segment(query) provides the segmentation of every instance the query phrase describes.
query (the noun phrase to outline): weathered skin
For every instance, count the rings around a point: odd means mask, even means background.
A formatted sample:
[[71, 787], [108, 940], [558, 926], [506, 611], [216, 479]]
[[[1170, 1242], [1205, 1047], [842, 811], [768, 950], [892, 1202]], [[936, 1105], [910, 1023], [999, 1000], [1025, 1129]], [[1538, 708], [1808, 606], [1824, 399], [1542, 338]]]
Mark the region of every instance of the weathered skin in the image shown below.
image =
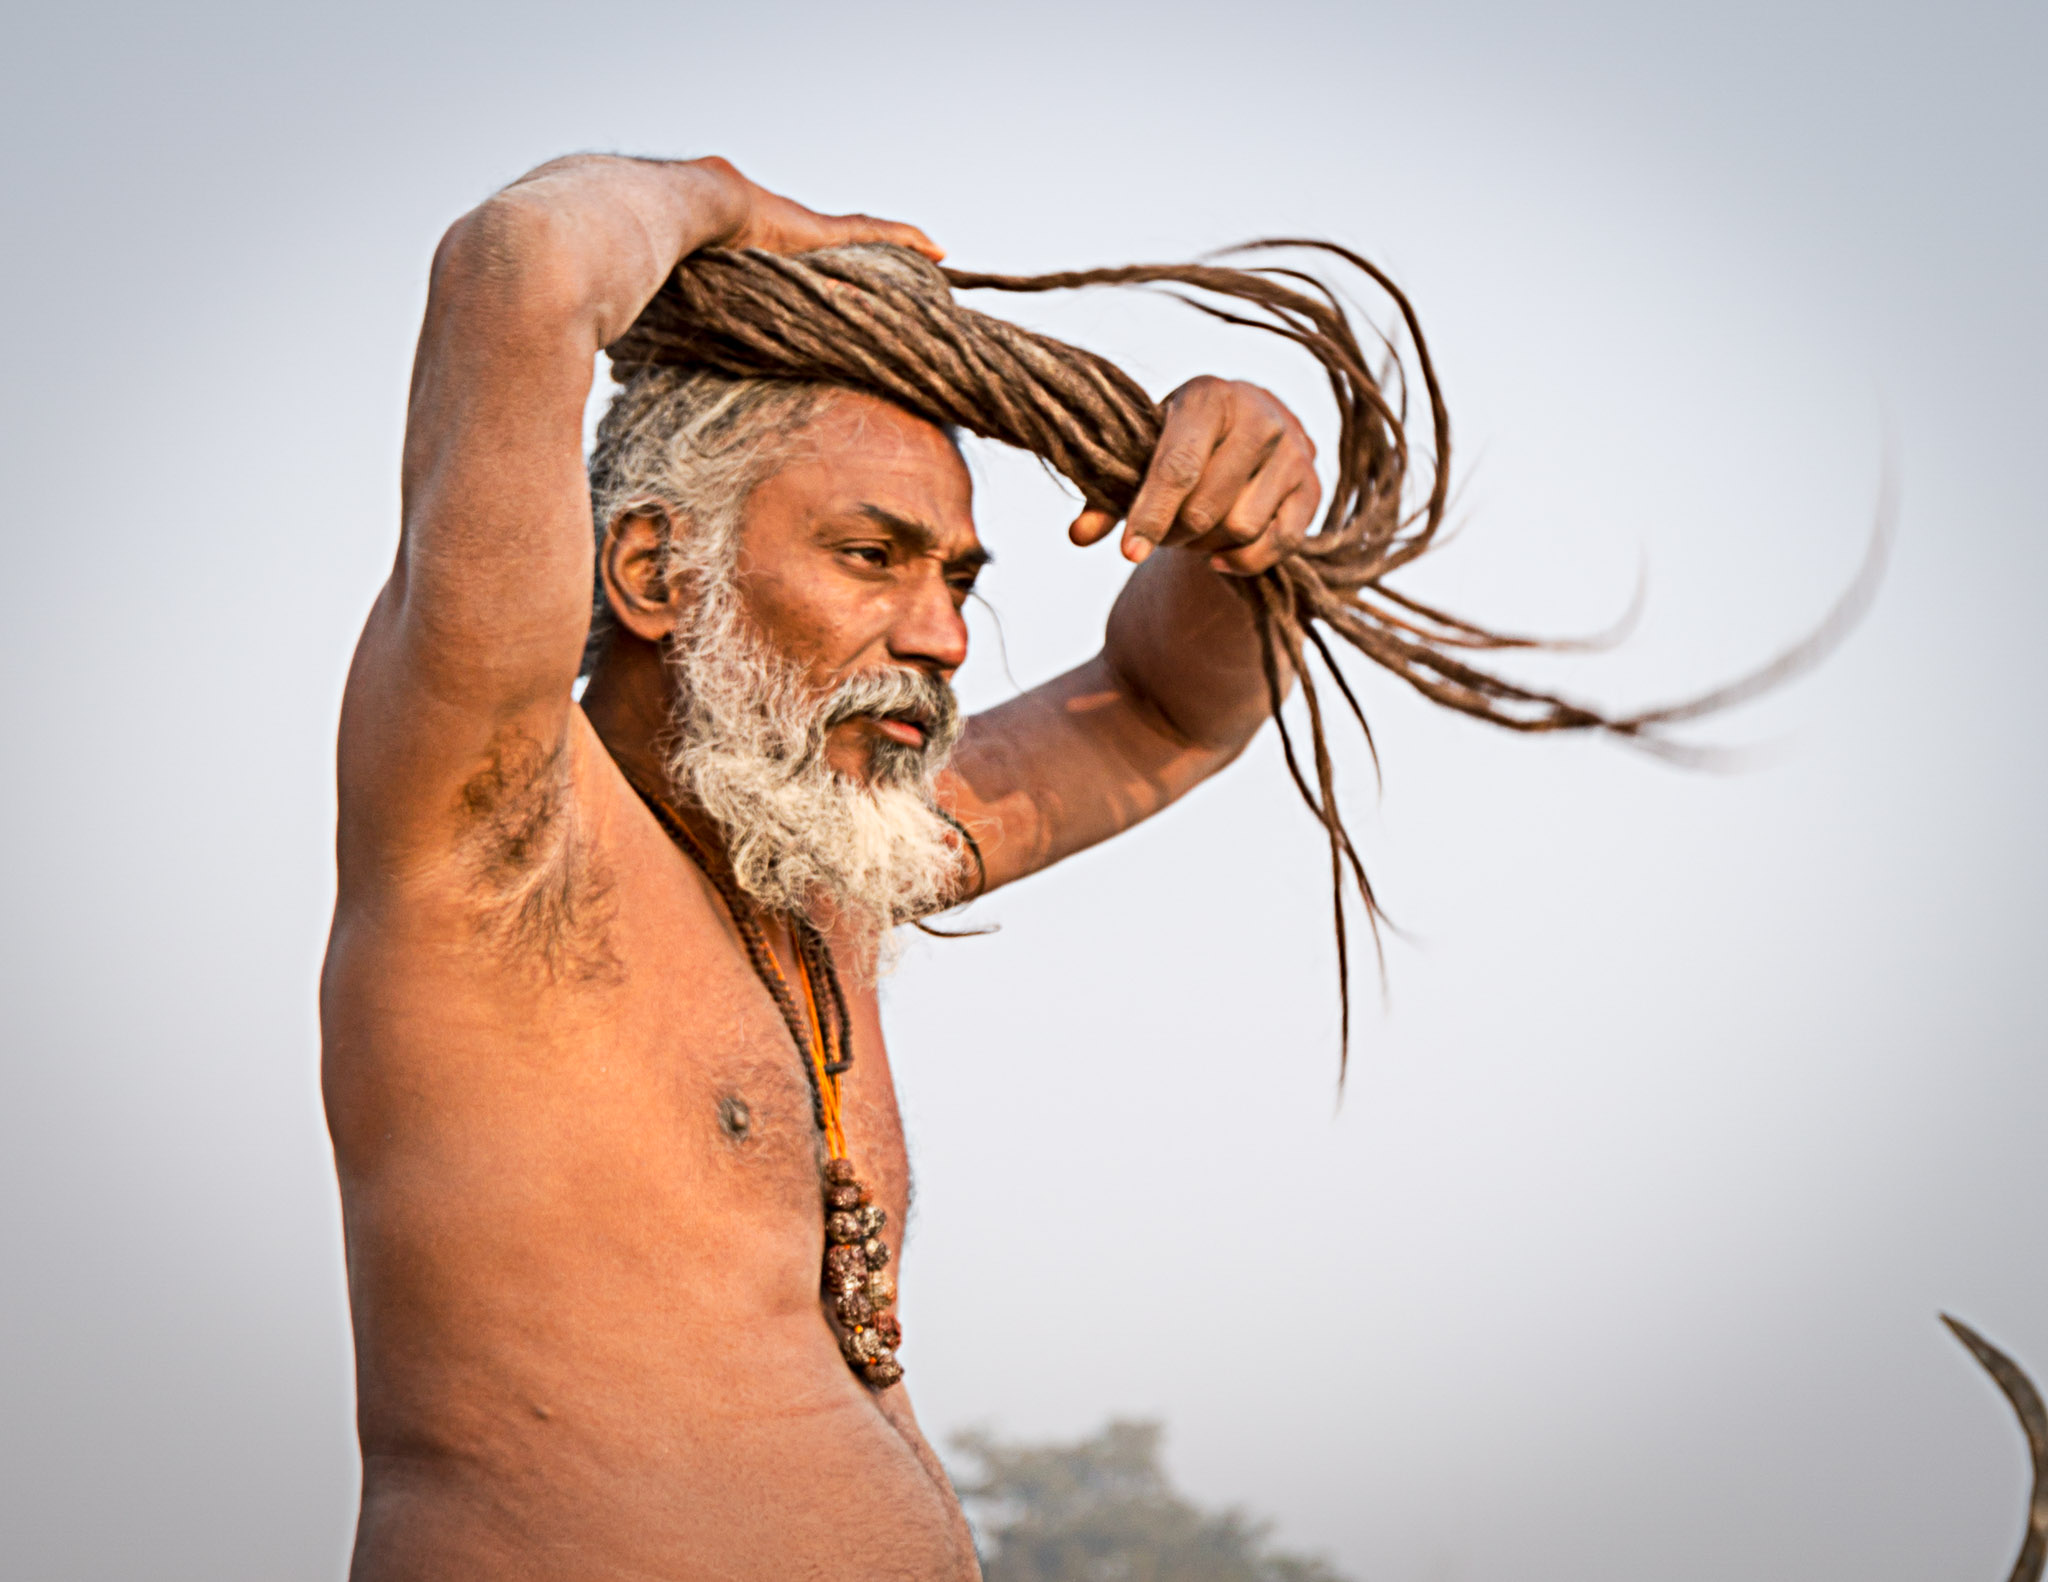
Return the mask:
[[[977, 1570], [961, 1512], [900, 1388], [874, 1395], [846, 1369], [820, 1298], [820, 1151], [801, 1063], [717, 896], [637, 802], [617, 763], [651, 774], [670, 685], [658, 649], [689, 597], [654, 580], [652, 546], [689, 524], [635, 516], [614, 523], [601, 566], [620, 629], [581, 707], [570, 703], [593, 566], [579, 428], [595, 350], [630, 322], [677, 258], [704, 244], [800, 249], [877, 236], [936, 252], [919, 232], [858, 217], [827, 220], [753, 187], [726, 165], [579, 159], [545, 167], [456, 224], [437, 255], [407, 425], [404, 539], [352, 667], [340, 734], [339, 900], [322, 991], [325, 1092], [345, 1211], [365, 1478], [354, 1582], [745, 1578], [967, 1579]], [[1177, 396], [1153, 478], [1125, 530], [1125, 555], [1141, 561], [1097, 659], [969, 725], [945, 792], [982, 838], [992, 888], [1131, 825], [1231, 760], [1257, 728], [1265, 706], [1245, 618], [1218, 575], [1259, 570], [1297, 541], [1316, 504], [1309, 448], [1289, 413], [1252, 387], [1201, 380]], [[950, 677], [967, 652], [960, 607], [979, 564], [967, 473], [943, 434], [879, 401], [848, 395], [829, 405], [804, 455], [750, 496], [742, 534], [742, 596], [764, 632], [824, 684], [860, 668], [899, 664]], [[850, 974], [856, 1062], [845, 1081], [848, 1136], [901, 1244], [909, 1171], [873, 989]], [[874, 738], [916, 728], [872, 719], [834, 728], [833, 762], [858, 776]], [[1075, 541], [1093, 543], [1116, 524], [1084, 512]]]

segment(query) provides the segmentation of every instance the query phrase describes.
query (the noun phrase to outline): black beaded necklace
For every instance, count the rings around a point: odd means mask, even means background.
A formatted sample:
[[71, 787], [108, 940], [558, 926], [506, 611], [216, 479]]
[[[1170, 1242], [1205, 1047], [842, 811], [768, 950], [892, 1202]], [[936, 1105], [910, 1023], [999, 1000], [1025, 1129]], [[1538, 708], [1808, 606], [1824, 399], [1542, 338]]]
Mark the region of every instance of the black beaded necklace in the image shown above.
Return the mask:
[[895, 1353], [901, 1342], [901, 1327], [893, 1311], [896, 1284], [887, 1267], [892, 1253], [881, 1237], [888, 1216], [859, 1178], [847, 1151], [841, 1122], [840, 1075], [852, 1065], [850, 1016], [830, 950], [821, 933], [804, 917], [793, 915], [787, 920], [802, 998], [800, 1003], [756, 916], [720, 854], [704, 843], [666, 800], [621, 766], [626, 778], [672, 841], [704, 872], [728, 910], [755, 973], [775, 1003], [805, 1064], [816, 1120], [827, 1146], [822, 1185], [826, 1236], [823, 1286], [841, 1331], [841, 1350], [849, 1366], [874, 1390], [886, 1390], [904, 1375]]

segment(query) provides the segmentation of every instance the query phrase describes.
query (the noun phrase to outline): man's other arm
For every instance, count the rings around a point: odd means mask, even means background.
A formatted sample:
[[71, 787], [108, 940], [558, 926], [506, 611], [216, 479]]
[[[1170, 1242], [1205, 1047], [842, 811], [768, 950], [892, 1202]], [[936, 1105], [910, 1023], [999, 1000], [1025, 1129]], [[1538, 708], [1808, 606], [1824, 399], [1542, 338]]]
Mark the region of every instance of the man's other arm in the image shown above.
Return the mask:
[[[990, 890], [1119, 833], [1168, 805], [1239, 756], [1270, 712], [1270, 694], [1249, 609], [1229, 582], [1261, 572], [1300, 546], [1321, 498], [1312, 445], [1295, 416], [1267, 392], [1250, 385], [1203, 378], [1169, 397], [1165, 431], [1121, 536], [1125, 557], [1140, 563], [1113, 607], [1101, 652], [1079, 667], [971, 721], [947, 780], [948, 800], [978, 840]], [[1094, 544], [1114, 530], [1116, 518], [1090, 509], [1070, 529], [1076, 544]]]

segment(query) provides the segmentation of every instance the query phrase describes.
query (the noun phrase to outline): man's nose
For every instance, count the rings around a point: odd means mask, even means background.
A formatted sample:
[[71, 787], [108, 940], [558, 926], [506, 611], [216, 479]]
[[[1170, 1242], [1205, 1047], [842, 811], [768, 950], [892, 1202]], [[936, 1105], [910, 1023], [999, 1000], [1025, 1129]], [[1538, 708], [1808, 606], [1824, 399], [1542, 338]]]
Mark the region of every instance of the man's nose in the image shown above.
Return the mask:
[[890, 654], [899, 662], [938, 671], [947, 678], [964, 663], [968, 642], [967, 627], [944, 575], [935, 568], [932, 575], [918, 577], [906, 591], [889, 635]]

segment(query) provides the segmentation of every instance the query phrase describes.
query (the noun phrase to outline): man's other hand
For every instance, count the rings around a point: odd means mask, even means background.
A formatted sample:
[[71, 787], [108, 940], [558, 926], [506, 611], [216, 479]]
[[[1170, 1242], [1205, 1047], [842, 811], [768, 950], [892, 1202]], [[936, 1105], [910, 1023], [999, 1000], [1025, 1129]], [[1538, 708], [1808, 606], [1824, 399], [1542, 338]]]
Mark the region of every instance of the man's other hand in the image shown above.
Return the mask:
[[[1164, 430], [1125, 526], [1120, 548], [1127, 559], [1138, 564], [1162, 543], [1209, 552], [1211, 567], [1220, 572], [1246, 577], [1264, 571], [1301, 546], [1321, 500], [1321, 487], [1314, 469], [1315, 447], [1295, 415], [1270, 392], [1251, 384], [1202, 375], [1167, 397]], [[1084, 546], [1099, 542], [1115, 528], [1115, 514], [1089, 507], [1069, 527], [1070, 540]]]
[[864, 242], [887, 242], [906, 247], [937, 263], [945, 254], [919, 227], [860, 214], [832, 216], [818, 214], [749, 180], [728, 161], [716, 156], [691, 162], [723, 183], [734, 220], [729, 231], [712, 244], [736, 249], [753, 248], [787, 254]]

